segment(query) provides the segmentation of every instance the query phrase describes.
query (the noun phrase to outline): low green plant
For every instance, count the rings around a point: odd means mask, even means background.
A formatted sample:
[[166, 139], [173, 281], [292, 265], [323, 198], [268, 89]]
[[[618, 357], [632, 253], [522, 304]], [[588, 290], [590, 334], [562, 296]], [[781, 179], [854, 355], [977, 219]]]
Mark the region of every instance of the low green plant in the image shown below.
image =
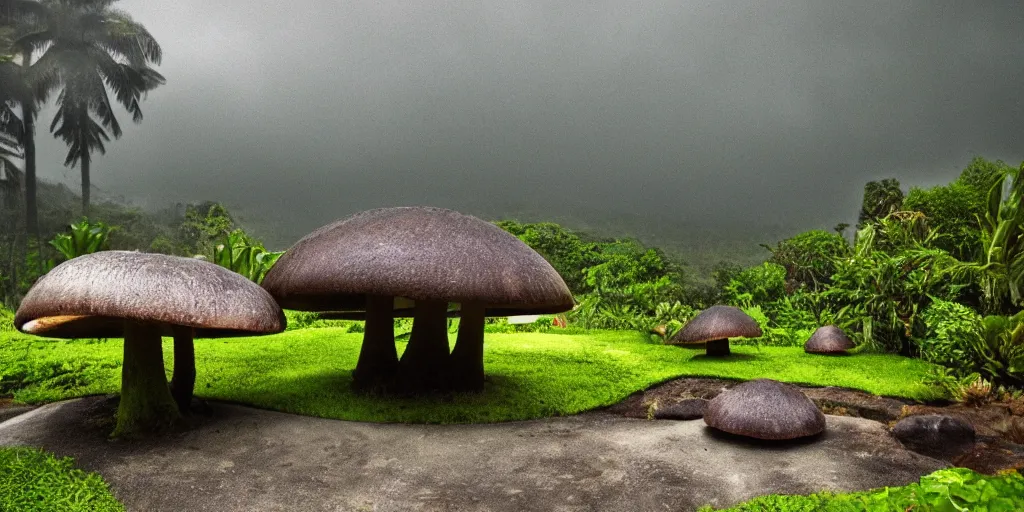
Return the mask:
[[87, 218], [83, 218], [80, 222], [69, 224], [70, 232], [56, 235], [49, 243], [67, 260], [88, 254], [109, 249], [109, 234], [116, 229], [101, 222], [90, 222]]
[[112, 494], [109, 487], [98, 474], [77, 469], [71, 457], [58, 458], [39, 449], [26, 447], [0, 447], [0, 510], [26, 512], [120, 512], [125, 510]]
[[958, 371], [950, 368], [938, 367], [932, 367], [922, 381], [925, 385], [935, 387], [943, 390], [943, 394], [960, 402], [963, 397], [963, 390], [981, 377], [977, 372], [964, 375], [960, 375]]
[[1024, 385], [1024, 311], [1012, 316], [987, 316], [983, 319], [980, 336], [967, 338], [972, 343], [973, 362], [981, 373], [999, 383], [1019, 387]]
[[242, 275], [254, 282], [260, 283], [271, 268], [284, 252], [268, 252], [261, 243], [250, 237], [240, 228], [223, 237], [213, 248], [212, 261], [219, 265]]
[[[951, 468], [937, 471], [922, 477], [918, 482], [899, 487], [888, 487], [860, 492], [838, 494], [825, 492], [808, 495], [771, 495], [759, 497], [727, 509], [718, 509], [722, 512], [899, 512], [1013, 512], [1024, 510], [1024, 477], [1015, 471], [993, 476], [983, 475], [964, 468]], [[712, 512], [717, 509], [705, 505], [698, 512]]]

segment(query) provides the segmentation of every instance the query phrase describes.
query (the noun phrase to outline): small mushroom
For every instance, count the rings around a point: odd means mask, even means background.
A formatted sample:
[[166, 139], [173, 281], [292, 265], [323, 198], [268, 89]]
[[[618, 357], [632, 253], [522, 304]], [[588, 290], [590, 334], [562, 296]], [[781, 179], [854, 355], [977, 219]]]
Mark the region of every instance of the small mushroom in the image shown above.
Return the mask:
[[855, 344], [839, 327], [832, 325], [827, 325], [818, 328], [810, 337], [804, 345], [805, 352], [815, 354], [844, 354], [848, 350], [854, 348]]
[[737, 337], [754, 338], [762, 336], [762, 331], [755, 320], [738, 308], [724, 305], [716, 305], [705, 310], [692, 319], [665, 343], [672, 345], [706, 344], [706, 355], [711, 356], [725, 356], [730, 354], [728, 339]]
[[[300, 240], [279, 259], [261, 283], [284, 308], [332, 313], [337, 318], [350, 312], [364, 311], [366, 322], [364, 340], [353, 376], [353, 385], [358, 389], [386, 389], [397, 374], [408, 391], [448, 388], [477, 390], [483, 387], [483, 326], [485, 316], [555, 313], [571, 309], [575, 303], [565, 283], [545, 259], [520, 240], [489, 222], [450, 210], [426, 207], [399, 207], [365, 211], [319, 229]], [[394, 301], [413, 300], [413, 330], [400, 362], [394, 345], [393, 316], [409, 312]], [[450, 303], [457, 303], [461, 324], [454, 349], [449, 353], [446, 319]]]
[[[124, 338], [121, 397], [114, 435], [128, 435], [159, 430], [175, 422], [188, 410], [195, 378], [193, 337], [216, 337], [276, 333], [284, 330], [285, 320], [283, 313], [272, 297], [254, 283], [227, 269], [198, 259], [123, 251], [103, 251], [68, 260], [46, 274], [28, 291], [15, 316], [14, 326], [21, 332], [55, 338]], [[170, 388], [166, 381], [160, 337], [174, 336], [174, 374]]]
[[711, 427], [733, 434], [768, 440], [780, 440], [793, 439], [818, 434], [825, 429], [825, 417], [818, 407], [795, 386], [768, 379], [758, 379], [742, 383], [721, 393], [708, 403], [703, 420]]

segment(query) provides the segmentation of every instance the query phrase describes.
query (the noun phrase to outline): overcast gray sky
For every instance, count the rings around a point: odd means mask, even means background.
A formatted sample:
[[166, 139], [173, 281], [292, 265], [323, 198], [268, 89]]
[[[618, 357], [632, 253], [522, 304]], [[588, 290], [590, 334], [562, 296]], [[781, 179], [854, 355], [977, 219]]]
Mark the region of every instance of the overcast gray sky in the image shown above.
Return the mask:
[[[143, 105], [145, 122], [127, 129], [93, 165], [93, 181], [99, 189], [150, 205], [205, 199], [220, 200], [257, 220], [294, 234], [288, 244], [318, 226], [360, 210], [383, 206], [423, 204], [454, 208], [487, 217], [509, 210], [580, 216], [595, 225], [626, 214], [674, 233], [681, 226], [784, 226], [795, 230], [855, 219], [864, 181], [893, 175], [906, 185], [928, 185], [951, 180], [976, 154], [1018, 165], [1024, 158], [1024, 10], [1019, 1], [761, 1], [402, 1], [248, 0], [158, 2], [125, 0], [116, 5], [147, 26], [164, 48], [166, 85], [151, 93]], [[76, 186], [78, 170], [61, 168], [65, 147], [44, 133], [39, 135], [40, 175]], [[49, 126], [50, 109], [39, 127]]]

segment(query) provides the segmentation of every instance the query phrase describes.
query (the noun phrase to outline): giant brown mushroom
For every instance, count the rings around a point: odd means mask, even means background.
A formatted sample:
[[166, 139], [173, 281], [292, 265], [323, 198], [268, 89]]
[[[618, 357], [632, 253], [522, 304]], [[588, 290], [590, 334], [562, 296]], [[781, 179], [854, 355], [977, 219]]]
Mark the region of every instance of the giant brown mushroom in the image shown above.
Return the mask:
[[730, 354], [728, 339], [739, 337], [754, 338], [762, 336], [762, 331], [755, 320], [738, 308], [724, 305], [715, 305], [703, 311], [691, 320], [665, 343], [672, 345], [706, 344], [706, 355], [711, 356], [725, 356]]
[[[485, 316], [554, 313], [572, 309], [574, 302], [566, 284], [546, 260], [520, 240], [491, 223], [450, 210], [427, 207], [397, 207], [365, 211], [323, 227], [301, 239], [280, 258], [261, 283], [284, 308], [324, 312], [365, 312], [365, 335], [353, 377], [353, 385], [361, 390], [387, 388], [397, 376], [407, 391], [449, 388], [468, 390], [483, 388], [483, 326]], [[394, 343], [393, 320], [400, 300], [412, 300], [413, 329], [406, 349], [399, 361]], [[450, 354], [446, 321], [449, 303], [459, 303], [460, 327], [454, 349]]]
[[[195, 377], [193, 338], [280, 333], [286, 324], [283, 312], [270, 295], [254, 283], [227, 269], [198, 259], [123, 251], [104, 251], [74, 258], [59, 265], [41, 278], [28, 292], [15, 315], [14, 326], [22, 332], [54, 338], [124, 338], [121, 396], [114, 435], [133, 435], [162, 429], [176, 422], [188, 409]], [[166, 380], [162, 351], [161, 336], [174, 335], [174, 363], [173, 393]]]
[[815, 354], [845, 354], [847, 350], [854, 348], [855, 344], [839, 327], [832, 325], [828, 325], [817, 328], [804, 345], [805, 352]]
[[742, 383], [721, 393], [709, 402], [704, 414], [704, 422], [711, 427], [733, 434], [767, 440], [788, 440], [818, 434], [826, 428], [825, 416], [812, 401], [795, 386], [768, 379], [757, 379]]

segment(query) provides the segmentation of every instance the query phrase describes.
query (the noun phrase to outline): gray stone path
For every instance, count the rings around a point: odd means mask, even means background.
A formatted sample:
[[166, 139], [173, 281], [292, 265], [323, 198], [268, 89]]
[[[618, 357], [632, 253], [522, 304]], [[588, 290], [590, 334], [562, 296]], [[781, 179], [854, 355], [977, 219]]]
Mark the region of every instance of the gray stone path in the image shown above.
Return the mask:
[[905, 450], [876, 421], [828, 415], [828, 432], [811, 442], [768, 445], [752, 443], [713, 432], [701, 421], [646, 421], [597, 412], [562, 418], [499, 424], [444, 426], [358, 423], [299, 416], [214, 403], [212, 415], [191, 431], [158, 441], [135, 442], [109, 441], [88, 418], [102, 399], [94, 397], [45, 406], [0, 424], [0, 445], [31, 445], [76, 458], [81, 466], [101, 473], [130, 511], [519, 511], [523, 510], [588, 511], [693, 510], [704, 503], [725, 506], [767, 493], [807, 493], [826, 489], [845, 491], [908, 483], [946, 464]]

